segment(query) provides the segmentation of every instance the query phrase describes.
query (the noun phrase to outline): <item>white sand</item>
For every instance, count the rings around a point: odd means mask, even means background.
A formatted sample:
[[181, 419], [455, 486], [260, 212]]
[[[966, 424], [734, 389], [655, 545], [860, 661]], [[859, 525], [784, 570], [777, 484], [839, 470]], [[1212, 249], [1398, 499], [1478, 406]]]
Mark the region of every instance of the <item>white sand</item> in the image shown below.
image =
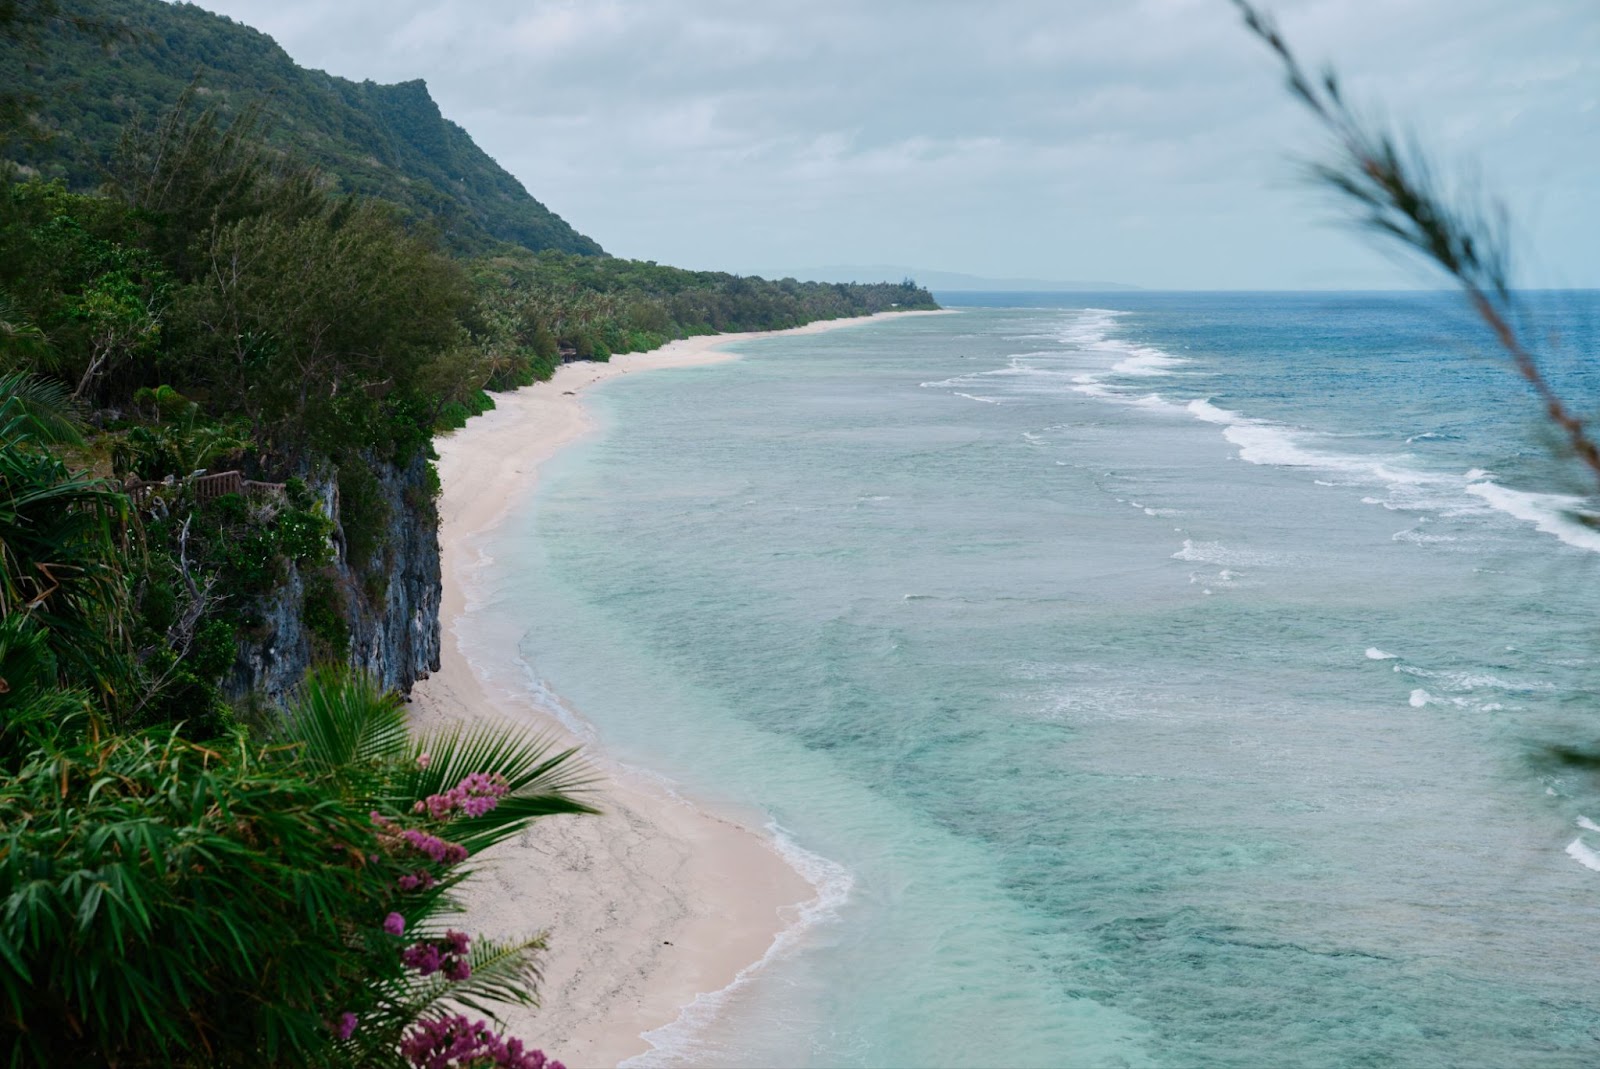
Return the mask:
[[[499, 936], [550, 930], [540, 1010], [508, 1013], [509, 1032], [572, 1066], [610, 1066], [650, 1048], [640, 1034], [669, 1023], [699, 994], [722, 990], [746, 966], [759, 960], [815, 891], [776, 851], [767, 835], [673, 795], [648, 776], [617, 764], [590, 744], [583, 755], [598, 777], [591, 799], [604, 815], [547, 818], [483, 856], [483, 873], [466, 890], [466, 930]], [[636, 371], [692, 366], [732, 359], [722, 346], [762, 334], [727, 334], [677, 341], [653, 353], [616, 356], [607, 364], [577, 363], [561, 367], [552, 380], [497, 397], [497, 407], [437, 444], [442, 485], [440, 542], [443, 549], [442, 668], [413, 691], [415, 726], [511, 721], [574, 743], [555, 715], [515, 688], [499, 685], [476, 673], [461, 647], [462, 623], [472, 617], [464, 592], [482, 565], [477, 541], [528, 499], [540, 465], [591, 427], [580, 398], [583, 389], [607, 378]], [[499, 681], [515, 679], [516, 635], [473, 645], [472, 660]], [[814, 333], [879, 317], [820, 322], [780, 334]]]

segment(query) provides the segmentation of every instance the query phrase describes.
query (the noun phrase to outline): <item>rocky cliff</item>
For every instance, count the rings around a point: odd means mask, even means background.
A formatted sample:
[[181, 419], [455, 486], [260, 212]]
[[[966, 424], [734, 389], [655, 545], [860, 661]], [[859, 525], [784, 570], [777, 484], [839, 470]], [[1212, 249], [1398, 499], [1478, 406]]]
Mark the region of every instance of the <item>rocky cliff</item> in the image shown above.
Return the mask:
[[427, 459], [419, 456], [404, 468], [378, 462], [370, 466], [386, 518], [375, 550], [365, 562], [354, 559], [341, 505], [338, 481], [329, 473], [311, 474], [306, 481], [334, 525], [332, 562], [316, 569], [289, 564], [286, 579], [260, 607], [259, 624], [240, 640], [238, 656], [224, 688], [232, 699], [252, 695], [280, 705], [314, 664], [327, 660], [342, 661], [370, 674], [384, 686], [408, 693], [413, 684], [439, 667], [441, 575], [437, 517]]

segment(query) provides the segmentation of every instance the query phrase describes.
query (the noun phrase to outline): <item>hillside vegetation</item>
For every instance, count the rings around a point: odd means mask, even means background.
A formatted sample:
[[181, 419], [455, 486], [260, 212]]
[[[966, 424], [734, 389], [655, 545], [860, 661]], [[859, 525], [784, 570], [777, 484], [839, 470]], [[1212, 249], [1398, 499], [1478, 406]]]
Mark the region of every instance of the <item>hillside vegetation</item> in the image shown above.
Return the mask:
[[75, 190], [98, 187], [125, 124], [166, 114], [193, 80], [203, 101], [229, 120], [264, 106], [270, 118], [263, 131], [271, 144], [318, 167], [338, 191], [383, 199], [399, 206], [406, 218], [431, 220], [457, 252], [483, 252], [502, 241], [529, 249], [600, 255], [602, 248], [547, 209], [472, 141], [464, 129], [444, 118], [421, 80], [392, 85], [356, 82], [300, 67], [268, 35], [191, 4], [146, 0], [78, 0], [61, 7], [102, 20], [116, 31], [105, 42], [68, 25], [47, 26], [43, 50], [19, 41], [0, 41], [0, 84], [31, 97], [29, 106], [47, 139], [21, 138], [8, 146], [5, 155], [48, 178], [61, 177]]

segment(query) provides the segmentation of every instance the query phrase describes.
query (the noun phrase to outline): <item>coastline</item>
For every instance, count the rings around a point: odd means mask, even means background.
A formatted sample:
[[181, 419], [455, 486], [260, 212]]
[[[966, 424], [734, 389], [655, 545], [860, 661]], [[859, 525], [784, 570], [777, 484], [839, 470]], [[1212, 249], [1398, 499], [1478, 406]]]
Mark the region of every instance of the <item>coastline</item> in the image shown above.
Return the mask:
[[442, 493], [439, 501], [443, 588], [441, 669], [413, 690], [412, 725], [421, 730], [449, 723], [513, 723], [550, 736], [559, 746], [584, 745], [582, 756], [595, 776], [590, 796], [602, 816], [546, 818], [486, 855], [481, 873], [462, 890], [467, 930], [498, 937], [549, 929], [539, 1010], [508, 1009], [508, 1031], [571, 1066], [612, 1066], [653, 1049], [643, 1034], [670, 1024], [698, 997], [722, 990], [762, 960], [820, 893], [780, 853], [774, 839], [732, 815], [717, 814], [685, 798], [645, 771], [618, 764], [591, 738], [582, 738], [519, 683], [516, 634], [472, 637], [469, 658], [467, 630], [477, 620], [470, 596], [472, 581], [490, 565], [481, 542], [532, 496], [540, 466], [593, 428], [581, 396], [594, 384], [636, 371], [698, 366], [736, 359], [724, 346], [757, 337], [817, 333], [879, 319], [938, 313], [909, 311], [817, 322], [789, 330], [715, 335], [679, 340], [651, 353], [614, 356], [610, 362], [564, 364], [551, 380], [496, 397], [497, 407], [437, 443]]

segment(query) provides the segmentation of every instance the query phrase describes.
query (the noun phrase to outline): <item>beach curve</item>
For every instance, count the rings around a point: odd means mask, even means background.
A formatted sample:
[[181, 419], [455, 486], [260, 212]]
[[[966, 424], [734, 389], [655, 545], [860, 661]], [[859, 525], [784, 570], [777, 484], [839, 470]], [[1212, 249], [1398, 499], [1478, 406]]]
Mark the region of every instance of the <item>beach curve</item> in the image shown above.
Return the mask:
[[441, 669], [413, 689], [412, 722], [421, 731], [453, 723], [514, 723], [548, 735], [560, 743], [584, 746], [583, 757], [596, 774], [593, 801], [605, 811], [598, 817], [551, 817], [485, 855], [485, 865], [461, 893], [468, 929], [495, 938], [549, 929], [539, 1010], [512, 1008], [504, 1014], [509, 1031], [572, 1066], [612, 1066], [652, 1051], [647, 1035], [677, 1023], [684, 1010], [746, 977], [805, 917], [821, 891], [788, 861], [758, 813], [720, 813], [673, 790], [667, 782], [610, 758], [589, 728], [551, 696], [538, 696], [525, 683], [514, 634], [484, 633], [471, 592], [493, 562], [483, 551], [483, 540], [530, 499], [542, 465], [594, 427], [581, 400], [585, 389], [625, 373], [711, 364], [736, 358], [727, 345], [759, 337], [820, 332], [890, 317], [937, 313], [901, 312], [818, 322], [790, 330], [712, 335], [679, 340], [653, 352], [563, 365], [551, 380], [496, 397], [497, 407], [437, 443], [442, 491], [439, 501], [443, 591]]

